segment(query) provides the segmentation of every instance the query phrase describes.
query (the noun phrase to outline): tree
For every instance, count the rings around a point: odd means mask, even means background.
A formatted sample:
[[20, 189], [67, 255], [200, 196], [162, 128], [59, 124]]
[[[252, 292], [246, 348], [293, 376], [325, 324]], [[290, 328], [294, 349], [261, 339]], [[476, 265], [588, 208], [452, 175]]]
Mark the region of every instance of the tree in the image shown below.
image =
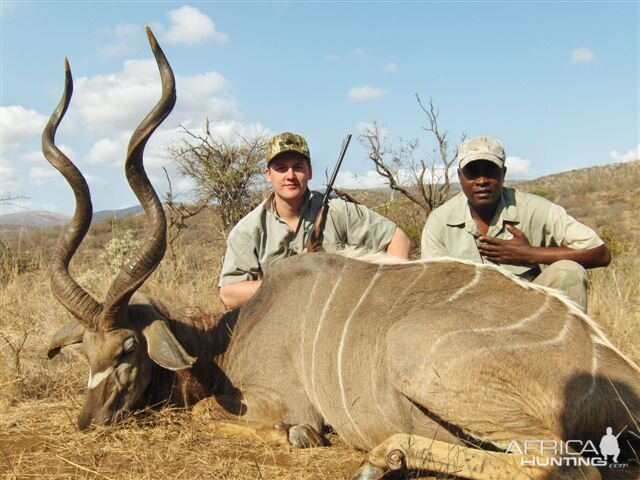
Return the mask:
[[184, 230], [188, 227], [186, 221], [199, 213], [207, 207], [211, 199], [208, 197], [198, 199], [195, 203], [186, 203], [176, 202], [176, 197], [173, 192], [170, 178], [166, 168], [162, 167], [168, 183], [168, 190], [165, 194], [164, 201], [166, 208], [168, 224], [167, 225], [167, 247], [174, 273], [177, 273], [178, 261], [178, 255], [176, 247], [177, 241]]
[[183, 127], [187, 137], [178, 145], [169, 149], [171, 155], [175, 157], [177, 171], [180, 175], [193, 179], [195, 183], [196, 205], [215, 203], [224, 232], [228, 232], [240, 219], [252, 210], [262, 197], [264, 192], [264, 183], [261, 175], [264, 170], [264, 164], [266, 140], [263, 134], [255, 134], [247, 137], [240, 135], [232, 142], [217, 139], [211, 134], [208, 119], [205, 123], [204, 134], [196, 134]]
[[[359, 136], [359, 141], [369, 150], [369, 158], [373, 163], [378, 174], [382, 175], [391, 189], [400, 193], [420, 207], [426, 218], [432, 210], [436, 208], [446, 201], [450, 191], [450, 170], [455, 158], [455, 153], [450, 153], [447, 133], [440, 130], [438, 123], [438, 113], [431, 99], [426, 107], [416, 93], [418, 105], [427, 117], [427, 125], [421, 128], [435, 137], [436, 146], [427, 158], [415, 159], [419, 144], [417, 139], [401, 141], [399, 147], [395, 148], [385, 144], [385, 137], [383, 129], [375, 122]], [[465, 140], [463, 135], [461, 141]]]

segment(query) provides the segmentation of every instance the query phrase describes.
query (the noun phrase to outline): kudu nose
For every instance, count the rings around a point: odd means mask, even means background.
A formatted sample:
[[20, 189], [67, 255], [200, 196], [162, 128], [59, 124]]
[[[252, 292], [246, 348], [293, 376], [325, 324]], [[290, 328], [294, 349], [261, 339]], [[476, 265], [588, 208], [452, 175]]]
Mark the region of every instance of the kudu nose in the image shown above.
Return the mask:
[[82, 432], [86, 432], [91, 426], [92, 420], [92, 416], [90, 412], [86, 412], [83, 410], [79, 415], [77, 421], [78, 430]]

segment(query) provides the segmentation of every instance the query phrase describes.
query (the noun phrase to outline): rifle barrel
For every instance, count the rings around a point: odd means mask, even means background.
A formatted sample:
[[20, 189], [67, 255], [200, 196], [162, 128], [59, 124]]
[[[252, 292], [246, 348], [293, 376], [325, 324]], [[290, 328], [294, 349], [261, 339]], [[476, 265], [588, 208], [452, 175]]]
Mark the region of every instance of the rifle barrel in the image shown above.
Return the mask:
[[335, 166], [333, 172], [326, 189], [323, 199], [322, 203], [325, 204], [328, 200], [330, 195], [339, 170], [341, 166], [343, 160], [353, 134], [348, 134], [345, 140], [344, 140], [338, 161]]

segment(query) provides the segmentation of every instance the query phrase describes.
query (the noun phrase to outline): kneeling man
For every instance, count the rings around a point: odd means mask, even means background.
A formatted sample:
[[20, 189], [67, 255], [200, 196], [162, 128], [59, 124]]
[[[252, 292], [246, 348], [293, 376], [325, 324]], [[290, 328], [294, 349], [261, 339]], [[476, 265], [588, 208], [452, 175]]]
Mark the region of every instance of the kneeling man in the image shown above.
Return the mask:
[[587, 308], [587, 273], [584, 269], [607, 266], [612, 258], [607, 247], [594, 231], [567, 214], [565, 209], [541, 197], [503, 186], [506, 169], [504, 148], [500, 141], [491, 137], [481, 136], [466, 141], [459, 147], [456, 158], [459, 164], [458, 175], [462, 191], [430, 214], [423, 229], [421, 248], [422, 258], [431, 258], [444, 256], [498, 265], [524, 279], [560, 290], [578, 305], [584, 312]]
[[[321, 209], [323, 194], [308, 190], [308, 183], [312, 176], [311, 158], [307, 142], [302, 136], [289, 132], [284, 132], [268, 140], [266, 151], [266, 178], [273, 190], [267, 199], [241, 220], [230, 232], [219, 285], [221, 298], [227, 309], [241, 306], [256, 292], [262, 281], [265, 267], [273, 260], [302, 252], [311, 234], [315, 218]], [[334, 199], [329, 202], [328, 214], [323, 234], [323, 247], [329, 251], [348, 246], [362, 247], [372, 251], [385, 251], [390, 255], [405, 259], [409, 256], [410, 242], [406, 234], [391, 221], [363, 206], [338, 199]]]

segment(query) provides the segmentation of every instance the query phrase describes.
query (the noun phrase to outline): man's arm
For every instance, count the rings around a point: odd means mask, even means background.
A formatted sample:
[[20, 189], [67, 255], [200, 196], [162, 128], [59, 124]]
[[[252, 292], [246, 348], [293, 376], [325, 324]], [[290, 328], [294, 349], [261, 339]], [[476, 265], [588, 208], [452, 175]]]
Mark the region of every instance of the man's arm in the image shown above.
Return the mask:
[[443, 232], [447, 227], [437, 216], [433, 211], [428, 217], [422, 232], [421, 245], [421, 258], [425, 259], [449, 256], [448, 251], [444, 243]]
[[392, 256], [403, 259], [407, 259], [409, 258], [411, 243], [409, 238], [401, 228], [396, 227], [390, 243], [388, 245], [386, 249], [386, 253]]
[[493, 262], [504, 264], [526, 265], [541, 264], [548, 265], [560, 260], [572, 260], [587, 268], [603, 267], [608, 265], [612, 259], [607, 247], [603, 244], [593, 248], [583, 249], [575, 249], [567, 247], [535, 247], [530, 244], [524, 233], [515, 227], [507, 225], [507, 229], [513, 234], [513, 238], [509, 240], [500, 239], [493, 237], [483, 236], [479, 237], [478, 249], [481, 254]]
[[231, 231], [227, 240], [227, 246], [221, 271], [219, 285], [219, 295], [226, 308], [231, 309], [238, 308], [243, 304], [253, 295], [260, 285], [262, 276], [262, 272], [256, 251], [256, 242], [254, 232], [251, 228], [251, 222], [241, 221]]
[[406, 234], [393, 222], [385, 217], [362, 205], [357, 205], [343, 199], [335, 199], [331, 201], [326, 226], [335, 230], [335, 236], [347, 245], [361, 247], [373, 251], [383, 251], [392, 256], [403, 259], [408, 259], [410, 251], [410, 241]]
[[263, 280], [246, 280], [227, 285], [220, 287], [220, 291], [219, 291], [221, 299], [227, 309], [234, 309], [239, 307], [245, 303], [257, 291]]

